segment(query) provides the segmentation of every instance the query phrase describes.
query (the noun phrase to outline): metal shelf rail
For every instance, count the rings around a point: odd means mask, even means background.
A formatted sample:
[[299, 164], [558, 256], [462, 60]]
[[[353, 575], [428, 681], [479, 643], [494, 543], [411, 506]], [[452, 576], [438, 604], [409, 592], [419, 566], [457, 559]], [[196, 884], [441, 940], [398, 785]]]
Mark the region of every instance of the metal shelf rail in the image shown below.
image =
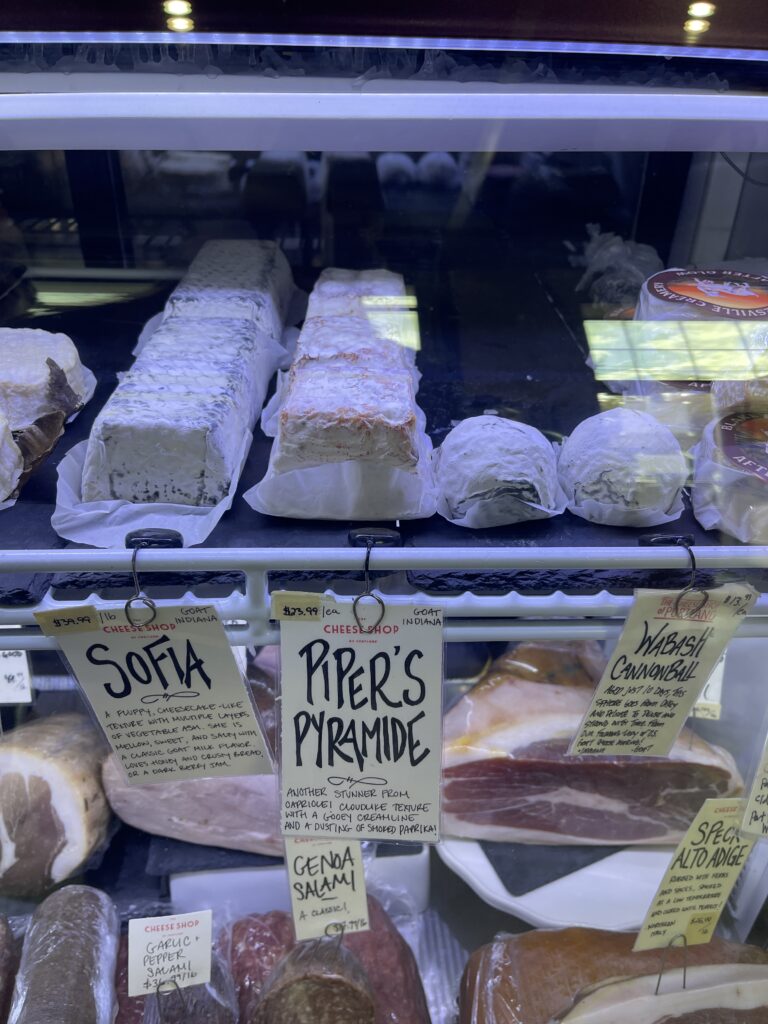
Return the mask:
[[[607, 638], [618, 635], [633, 598], [604, 592], [592, 595], [569, 595], [559, 590], [542, 597], [512, 593], [482, 597], [469, 592], [456, 596], [431, 596], [403, 586], [396, 597], [381, 590], [385, 602], [404, 598], [443, 608], [446, 642], [530, 639]], [[239, 548], [142, 550], [137, 568], [145, 584], [152, 572], [237, 571], [245, 575], [245, 590], [212, 600], [226, 624], [229, 638], [234, 645], [259, 645], [277, 642], [280, 628], [270, 620], [269, 571], [362, 570], [363, 552], [354, 548]], [[450, 570], [613, 569], [680, 569], [682, 588], [688, 581], [688, 555], [683, 548], [673, 546], [650, 548], [614, 547], [586, 548], [375, 548], [370, 567], [373, 574], [411, 569]], [[111, 574], [130, 571], [132, 552], [128, 550], [92, 550], [0, 551], [0, 573], [82, 572]], [[56, 641], [39, 633], [33, 612], [90, 603], [103, 608], [119, 607], [121, 602], [103, 599], [94, 593], [75, 602], [56, 600], [49, 592], [36, 606], [0, 608], [0, 649], [56, 649]], [[768, 567], [768, 546], [692, 547], [698, 567], [737, 570]], [[768, 637], [768, 595], [762, 595], [736, 635], [740, 637]], [[337, 595], [340, 600], [353, 600], [349, 596]], [[190, 603], [202, 600], [190, 594]]]

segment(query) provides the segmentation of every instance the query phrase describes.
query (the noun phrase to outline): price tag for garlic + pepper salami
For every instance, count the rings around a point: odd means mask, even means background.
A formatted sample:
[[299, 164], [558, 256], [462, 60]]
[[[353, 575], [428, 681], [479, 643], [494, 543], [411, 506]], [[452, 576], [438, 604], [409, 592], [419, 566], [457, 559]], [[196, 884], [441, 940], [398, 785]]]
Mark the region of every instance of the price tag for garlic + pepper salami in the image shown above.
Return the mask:
[[[242, 675], [215, 607], [206, 605], [158, 606], [156, 617], [142, 625], [129, 624], [123, 606], [110, 609], [70, 609], [60, 627], [45, 614], [37, 617], [45, 633], [55, 636], [71, 665], [82, 690], [123, 768], [129, 784], [188, 779], [272, 773], [273, 769], [266, 742]], [[87, 628], [72, 630], [70, 622], [82, 620]]]
[[368, 930], [369, 924], [366, 888], [360, 843], [355, 841], [310, 839], [285, 839], [286, 866], [288, 870], [295, 935], [299, 941], [337, 934]]
[[281, 823], [284, 836], [435, 842], [439, 839], [439, 813], [442, 721], [442, 612], [433, 606], [387, 602], [383, 620], [375, 624], [381, 609], [371, 601], [358, 606], [364, 628], [370, 622], [371, 633], [357, 625], [351, 604], [322, 596], [319, 622], [288, 619], [281, 621], [282, 698]]
[[706, 592], [706, 603], [701, 591], [638, 590], [619, 642], [604, 672], [585, 717], [569, 750], [570, 755], [620, 755], [667, 756], [695, 702], [734, 633], [756, 600], [757, 592], [747, 584], [730, 583]]
[[634, 946], [635, 951], [666, 948], [676, 936], [685, 935], [688, 946], [709, 942], [728, 898], [752, 849], [755, 840], [743, 837], [739, 831], [746, 803], [743, 799], [710, 799], [705, 801], [676, 850], [647, 914]]
[[128, 995], [132, 997], [165, 992], [172, 994], [174, 989], [207, 984], [211, 978], [212, 942], [212, 910], [206, 910], [193, 913], [130, 920], [128, 935]]

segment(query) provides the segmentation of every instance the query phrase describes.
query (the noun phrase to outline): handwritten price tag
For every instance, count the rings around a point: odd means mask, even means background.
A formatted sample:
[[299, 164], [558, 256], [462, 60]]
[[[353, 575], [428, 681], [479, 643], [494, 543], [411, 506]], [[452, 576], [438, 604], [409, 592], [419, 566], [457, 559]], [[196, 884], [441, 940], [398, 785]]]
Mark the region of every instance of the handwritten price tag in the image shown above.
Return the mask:
[[321, 614], [322, 595], [303, 592], [277, 591], [271, 597], [271, 620], [319, 621]]
[[694, 591], [683, 595], [674, 591], [639, 590], [616, 648], [604, 672], [587, 713], [568, 753], [574, 755], [622, 755], [667, 756], [694, 704], [731, 638], [757, 597], [756, 591], [748, 585], [732, 583], [708, 591], [704, 603], [700, 592]]
[[331, 935], [340, 930], [349, 933], [367, 930], [369, 926], [367, 898], [361, 850], [359, 842], [313, 839], [285, 839], [285, 847], [295, 932], [299, 941]]
[[368, 632], [357, 624], [350, 604], [323, 597], [320, 622], [285, 619], [281, 625], [281, 660], [284, 680], [281, 704], [282, 740], [282, 834], [330, 839], [437, 842], [439, 834], [441, 748], [442, 611], [428, 605], [387, 604], [383, 619]]
[[200, 912], [151, 918], [133, 919], [129, 921], [128, 944], [128, 995], [132, 997], [162, 992], [171, 989], [207, 984], [211, 977], [212, 941], [212, 910], [205, 910]]
[[67, 609], [35, 612], [35, 618], [45, 634], [54, 635], [84, 632], [99, 628], [99, 621], [98, 614], [95, 608], [91, 606], [81, 606]]
[[254, 706], [216, 610], [210, 605], [160, 606], [153, 621], [138, 626], [128, 622], [123, 607], [95, 611], [96, 622], [88, 631], [65, 629], [58, 639], [83, 691], [124, 771], [128, 782], [137, 785], [159, 781], [272, 773], [271, 759]]
[[30, 703], [32, 699], [31, 686], [31, 673], [27, 652], [22, 650], [0, 651], [0, 704]]
[[698, 814], [678, 846], [651, 905], [634, 946], [635, 951], [665, 948], [676, 935], [686, 935], [688, 945], [703, 944], [710, 940], [729, 895], [740, 874], [754, 843], [754, 839], [744, 839], [738, 831], [744, 811], [744, 800], [709, 799], [704, 802]]

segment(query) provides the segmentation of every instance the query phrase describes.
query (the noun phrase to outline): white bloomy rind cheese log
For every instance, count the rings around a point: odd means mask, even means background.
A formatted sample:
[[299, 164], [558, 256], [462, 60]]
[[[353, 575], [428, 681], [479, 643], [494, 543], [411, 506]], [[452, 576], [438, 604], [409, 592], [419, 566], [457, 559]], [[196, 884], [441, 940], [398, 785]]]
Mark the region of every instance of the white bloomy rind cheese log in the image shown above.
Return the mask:
[[214, 506], [227, 495], [236, 471], [245, 433], [252, 429], [276, 365], [277, 346], [249, 320], [180, 318], [163, 322], [151, 337], [95, 421], [86, 452], [82, 485], [82, 501], [121, 500], [140, 503], [164, 502], [196, 506]]
[[7, 419], [0, 412], [0, 502], [7, 500], [15, 490], [23, 470], [24, 464], [22, 453], [15, 442]]
[[87, 390], [82, 367], [77, 350], [69, 337], [39, 329], [26, 329], [0, 328], [0, 411], [8, 421], [12, 430], [20, 430], [30, 426], [38, 419], [52, 411], [48, 390], [51, 371], [47, 361], [52, 360], [65, 374], [70, 388], [79, 398], [83, 398]]
[[280, 340], [294, 286], [290, 266], [277, 243], [260, 240], [210, 240], [203, 245], [182, 280], [171, 295], [166, 306], [165, 317], [243, 319], [251, 321], [261, 331], [276, 341]]

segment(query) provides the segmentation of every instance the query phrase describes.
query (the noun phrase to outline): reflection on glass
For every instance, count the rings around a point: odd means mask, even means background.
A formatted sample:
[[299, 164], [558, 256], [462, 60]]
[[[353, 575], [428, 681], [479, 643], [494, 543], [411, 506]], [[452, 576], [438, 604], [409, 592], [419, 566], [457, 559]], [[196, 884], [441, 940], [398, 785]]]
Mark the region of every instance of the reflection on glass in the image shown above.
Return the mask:
[[190, 14], [192, 10], [192, 6], [189, 0], [166, 0], [163, 4], [163, 9], [166, 14], [172, 16], [185, 16]]
[[701, 0], [691, 3], [688, 9], [688, 14], [693, 18], [701, 18], [705, 19], [710, 17], [715, 13], [716, 9], [715, 4]]
[[193, 20], [188, 17], [172, 17], [168, 19], [167, 24], [168, 28], [172, 31], [182, 33], [193, 31], [195, 26]]
[[684, 24], [684, 29], [687, 33], [694, 34], [700, 34], [706, 32], [710, 27], [710, 22], [703, 19], [688, 19]]

